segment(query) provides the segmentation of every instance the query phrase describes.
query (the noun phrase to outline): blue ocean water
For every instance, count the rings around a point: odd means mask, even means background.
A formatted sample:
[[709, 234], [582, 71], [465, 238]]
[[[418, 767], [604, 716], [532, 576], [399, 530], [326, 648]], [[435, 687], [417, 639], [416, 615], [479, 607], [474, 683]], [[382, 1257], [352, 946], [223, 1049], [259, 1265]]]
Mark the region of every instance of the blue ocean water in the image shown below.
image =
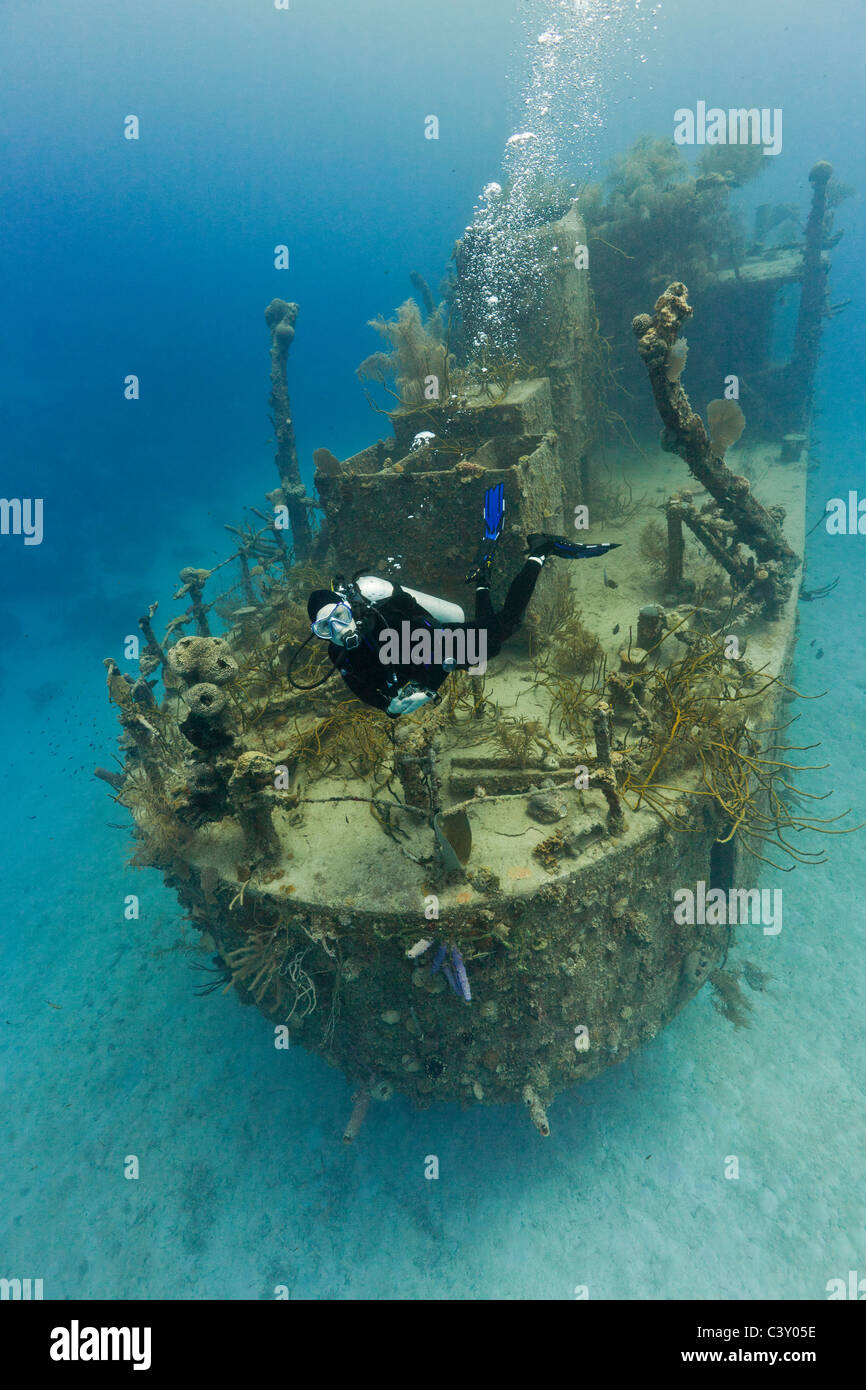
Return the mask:
[[[196, 936], [157, 874], [127, 868], [128, 838], [93, 765], [106, 762], [116, 736], [101, 669], [154, 597], [166, 609], [181, 565], [217, 562], [228, 549], [223, 525], [275, 484], [268, 440], [266, 303], [277, 295], [302, 305], [289, 371], [293, 411], [308, 482], [316, 446], [345, 457], [378, 433], [353, 369], [377, 344], [365, 322], [405, 299], [412, 269], [436, 285], [484, 184], [499, 174], [506, 140], [521, 124], [540, 36], [583, 25], [572, 81], [574, 164], [590, 177], [645, 130], [670, 134], [675, 109], [703, 101], [783, 109], [784, 148], [749, 199], [807, 201], [809, 167], [827, 158], [845, 182], [866, 187], [858, 56], [864, 25], [859, 0], [732, 2], [718, 12], [692, 3], [420, 0], [292, 0], [289, 10], [234, 0], [124, 7], [101, 0], [76, 9], [6, 0], [2, 24], [4, 347], [0, 387], [2, 496], [44, 498], [43, 544], [0, 537], [0, 695], [4, 711], [2, 1000], [1, 1275], [42, 1278], [49, 1298], [269, 1298], [280, 1284], [295, 1298], [570, 1298], [581, 1284], [596, 1298], [823, 1298], [827, 1281], [864, 1267], [864, 975], [861, 939], [866, 842], [861, 835], [830, 842], [829, 863], [790, 875], [783, 933], [751, 943], [751, 955], [774, 976], [747, 1032], [734, 1031], [702, 992], [648, 1047], [555, 1103], [553, 1136], [543, 1144], [518, 1108], [375, 1106], [355, 1148], [338, 1143], [350, 1103], [345, 1079], [299, 1049], [275, 1052], [264, 1019], [226, 999], [193, 995]], [[805, 704], [798, 729], [830, 765], [824, 784], [863, 817], [865, 538], [829, 536], [819, 525], [807, 542], [808, 585], [841, 580], [828, 600], [803, 606], [793, 684], [823, 699]], [[819, 521], [827, 499], [863, 486], [864, 228], [862, 192], [843, 206], [844, 239], [833, 252], [833, 293], [854, 303], [825, 326], [808, 524]], [[124, 896], [140, 895], [141, 920], [124, 921]], [[275, 244], [290, 245], [290, 270], [273, 269]], [[127, 374], [141, 378], [141, 400], [123, 400]], [[440, 1157], [440, 1181], [424, 1181], [425, 1155]], [[130, 112], [142, 122], [139, 142], [121, 137]], [[740, 1181], [724, 1180], [726, 1155], [740, 1157]], [[423, 139], [427, 114], [439, 115], [440, 140]], [[141, 1179], [124, 1180], [126, 1155], [139, 1156]]]

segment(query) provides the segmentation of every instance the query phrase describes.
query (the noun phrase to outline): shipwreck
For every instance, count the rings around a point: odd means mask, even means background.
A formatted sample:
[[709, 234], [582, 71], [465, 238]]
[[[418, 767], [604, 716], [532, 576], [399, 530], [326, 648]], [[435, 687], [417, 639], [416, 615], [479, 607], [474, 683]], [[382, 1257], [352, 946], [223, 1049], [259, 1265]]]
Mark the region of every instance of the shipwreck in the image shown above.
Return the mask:
[[[277, 1046], [302, 1045], [344, 1072], [355, 1088], [345, 1139], [354, 1139], [370, 1103], [401, 1093], [418, 1105], [524, 1103], [542, 1135], [555, 1095], [601, 1072], [653, 1037], [706, 984], [734, 1023], [742, 1020], [757, 973], [730, 966], [733, 924], [706, 911], [688, 922], [675, 912], [675, 892], [752, 889], [765, 866], [815, 858], [800, 832], [836, 824], [823, 802], [803, 802], [792, 789], [811, 763], [788, 730], [797, 696], [788, 683], [800, 584], [813, 382], [827, 300], [831, 168], [816, 165], [806, 229], [784, 243], [761, 234], [737, 239], [720, 214], [734, 181], [723, 169], [673, 181], [645, 142], [608, 196], [548, 194], [513, 233], [507, 283], [491, 282], [490, 217], [462, 237], [442, 302], [415, 276], [417, 296], [379, 329], [388, 346], [360, 369], [386, 427], [381, 438], [347, 460], [317, 449], [312, 493], [302, 482], [286, 379], [299, 307], [277, 299], [267, 309], [278, 486], [233, 530], [234, 548], [222, 566], [182, 570], [175, 615], [158, 635], [155, 602], [141, 619], [142, 648], [134, 669], [108, 659], [108, 691], [122, 726], [117, 767], [99, 772], [132, 819], [136, 865], [160, 870], [213, 958], [213, 985], [263, 1012]], [[360, 568], [467, 604], [463, 573], [477, 543], [483, 490], [504, 483], [508, 522], [495, 572], [501, 585], [520, 562], [527, 532], [555, 531], [620, 542], [605, 566], [544, 567], [526, 625], [483, 675], [453, 674], [436, 706], [397, 722], [356, 702], [307, 639], [306, 594]], [[773, 313], [786, 289], [800, 296], [792, 349], [784, 361], [773, 358]], [[634, 245], [618, 282], [604, 269], [634, 221], [644, 228], [644, 261]], [[664, 218], [693, 238], [702, 218], [724, 231], [719, 246], [678, 245]], [[622, 363], [629, 395], [616, 393]]]

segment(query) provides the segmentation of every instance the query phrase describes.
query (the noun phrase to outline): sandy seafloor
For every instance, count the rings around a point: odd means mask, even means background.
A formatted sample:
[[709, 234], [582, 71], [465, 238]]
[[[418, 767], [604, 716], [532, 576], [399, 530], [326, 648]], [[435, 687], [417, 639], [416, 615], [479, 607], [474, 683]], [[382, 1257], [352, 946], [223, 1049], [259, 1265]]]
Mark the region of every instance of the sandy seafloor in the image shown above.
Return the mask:
[[[4, 748], [2, 994], [2, 1274], [43, 1279], [45, 1298], [273, 1298], [275, 1285], [287, 1285], [293, 1299], [571, 1299], [580, 1284], [595, 1298], [825, 1298], [827, 1280], [864, 1270], [864, 981], [863, 912], [866, 834], [829, 841], [830, 863], [761, 881], [784, 889], [784, 929], [777, 938], [744, 927], [739, 952], [773, 973], [768, 993], [755, 995], [752, 1028], [738, 1031], [714, 1010], [707, 989], [644, 1050], [551, 1106], [552, 1136], [541, 1141], [521, 1107], [413, 1110], [401, 1099], [374, 1107], [354, 1148], [339, 1142], [349, 1110], [349, 1087], [341, 1075], [299, 1049], [277, 1053], [266, 1020], [231, 997], [196, 998], [192, 961], [205, 959], [158, 874], [125, 869], [127, 837], [106, 823], [124, 820], [90, 770], [108, 760], [115, 736], [100, 663], [110, 646], [87, 629], [86, 609], [109, 608], [117, 595], [92, 593], [70, 609], [17, 612], [23, 630], [41, 633], [41, 641], [14, 642], [3, 650]], [[798, 742], [821, 740], [839, 810], [864, 804], [862, 764], [866, 671], [862, 538], [829, 538], [820, 530], [809, 539], [808, 587], [842, 575], [837, 592], [821, 603], [803, 603], [794, 681], [805, 692], [831, 688], [826, 699], [802, 705]], [[810, 481], [810, 526], [830, 496], [855, 484], [842, 439], [826, 441], [824, 468]], [[172, 574], [157, 565], [146, 590], [168, 597]], [[140, 922], [123, 920], [124, 894], [141, 898]], [[424, 1159], [436, 1154], [440, 1180], [424, 1180]], [[140, 1158], [139, 1180], [122, 1176], [128, 1154]], [[723, 1177], [728, 1155], [739, 1158], [739, 1181]]]

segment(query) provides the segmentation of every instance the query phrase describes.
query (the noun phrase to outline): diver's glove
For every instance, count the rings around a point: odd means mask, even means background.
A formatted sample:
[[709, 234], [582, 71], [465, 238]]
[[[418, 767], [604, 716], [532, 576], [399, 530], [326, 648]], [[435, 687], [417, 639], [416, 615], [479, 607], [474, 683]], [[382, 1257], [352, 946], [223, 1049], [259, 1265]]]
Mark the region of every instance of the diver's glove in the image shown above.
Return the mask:
[[387, 714], [396, 717], [413, 712], [431, 700], [438, 701], [436, 692], [420, 689], [413, 681], [402, 687], [390, 701], [386, 709]]

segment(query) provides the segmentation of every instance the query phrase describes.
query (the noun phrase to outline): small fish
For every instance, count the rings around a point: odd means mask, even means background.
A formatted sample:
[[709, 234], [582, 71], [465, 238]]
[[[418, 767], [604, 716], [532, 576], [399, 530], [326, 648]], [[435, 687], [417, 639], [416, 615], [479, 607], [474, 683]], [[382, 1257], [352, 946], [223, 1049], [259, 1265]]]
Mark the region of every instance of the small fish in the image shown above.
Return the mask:
[[813, 638], [809, 644], [810, 648], [814, 646], [817, 640], [816, 637], [814, 640]]
[[605, 586], [614, 589], [618, 587], [617, 582], [611, 579], [607, 576], [606, 570], [603, 569], [603, 580]]
[[620, 624], [616, 624], [612, 631], [612, 635], [618, 634], [620, 630]]
[[447, 949], [445, 945], [440, 945], [437, 951], [431, 966], [431, 974], [436, 974], [442, 968], [447, 953]]
[[821, 659], [824, 654], [824, 650], [820, 648], [815, 653], [815, 659]]

